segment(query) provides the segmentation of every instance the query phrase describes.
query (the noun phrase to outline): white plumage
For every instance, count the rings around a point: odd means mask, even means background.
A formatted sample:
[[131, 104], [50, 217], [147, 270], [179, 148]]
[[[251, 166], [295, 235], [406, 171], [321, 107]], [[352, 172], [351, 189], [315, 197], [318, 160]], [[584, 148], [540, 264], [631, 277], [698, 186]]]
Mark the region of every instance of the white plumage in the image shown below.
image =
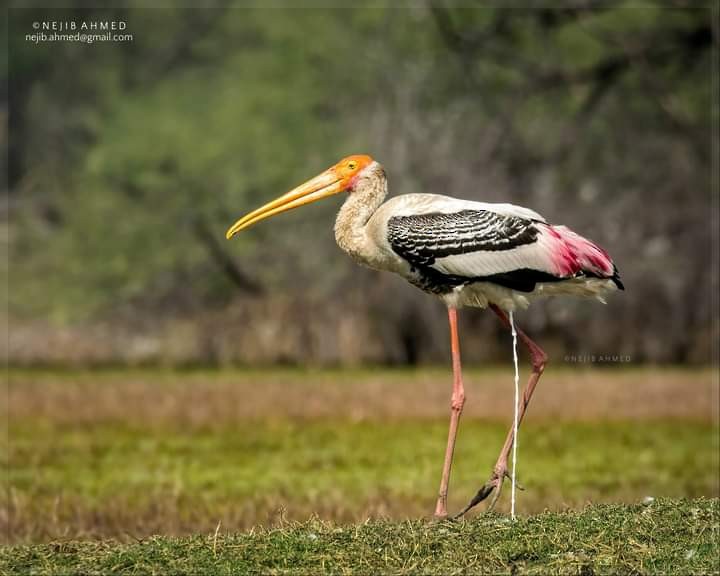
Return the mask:
[[[378, 207], [360, 228], [358, 211], [345, 208], [360, 202], [363, 195], [351, 193], [336, 222], [336, 235], [341, 246], [364, 264], [377, 269], [394, 271], [424, 289], [440, 296], [447, 305], [455, 307], [471, 306], [484, 308], [493, 303], [506, 310], [527, 307], [532, 300], [540, 296], [565, 295], [592, 297], [604, 301], [603, 296], [621, 286], [612, 263], [605, 253], [591, 242], [577, 235], [565, 227], [553, 227], [546, 222], [545, 218], [533, 210], [507, 203], [490, 203], [462, 200], [435, 194], [409, 194], [393, 198]], [[452, 217], [467, 212], [477, 214], [493, 214], [498, 222], [511, 221], [533, 229], [534, 241], [498, 249], [462, 250], [459, 243], [464, 238], [481, 238], [490, 232], [485, 218], [474, 229], [467, 225], [467, 218], [460, 224], [453, 224]], [[388, 225], [392, 220], [417, 218], [416, 226], [410, 228], [418, 244], [427, 247], [428, 238], [453, 238], [458, 248], [453, 254], [437, 256], [431, 264], [420, 266], [399, 253], [391, 238]], [[532, 271], [553, 276], [550, 282], [537, 281], [530, 291], [513, 289], [510, 282], [503, 284], [483, 279], [522, 270]], [[446, 290], [434, 289], [419, 279], [423, 271], [453, 277], [452, 285]], [[434, 215], [443, 215], [443, 227], [436, 226], [429, 230], [426, 221]], [[372, 187], [381, 191], [372, 203], [383, 200], [384, 178], [380, 185]], [[373, 245], [372, 256], [365, 255], [363, 248], [368, 244]], [[352, 247], [347, 246], [348, 237], [355, 240]], [[372, 165], [366, 171], [383, 170]], [[348, 228], [354, 230], [353, 235], [347, 235]], [[492, 232], [502, 231], [500, 224]], [[364, 231], [358, 239], [357, 229]]]

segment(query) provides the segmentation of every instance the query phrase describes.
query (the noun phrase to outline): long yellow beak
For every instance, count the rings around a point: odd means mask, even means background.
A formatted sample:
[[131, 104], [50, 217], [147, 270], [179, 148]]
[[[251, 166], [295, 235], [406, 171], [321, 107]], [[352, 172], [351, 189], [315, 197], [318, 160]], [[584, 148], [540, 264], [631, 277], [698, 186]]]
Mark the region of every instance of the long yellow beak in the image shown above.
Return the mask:
[[342, 178], [336, 174], [331, 168], [280, 197], [245, 215], [229, 228], [225, 237], [229, 239], [240, 231], [262, 220], [284, 212], [338, 193], [343, 191], [346, 187]]

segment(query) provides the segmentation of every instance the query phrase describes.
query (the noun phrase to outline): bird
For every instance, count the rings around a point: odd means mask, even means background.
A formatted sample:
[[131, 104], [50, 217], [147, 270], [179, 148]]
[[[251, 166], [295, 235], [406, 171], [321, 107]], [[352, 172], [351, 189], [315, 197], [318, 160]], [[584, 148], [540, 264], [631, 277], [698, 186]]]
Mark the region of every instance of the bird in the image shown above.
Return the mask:
[[[494, 312], [506, 328], [512, 327], [508, 315], [541, 297], [563, 295], [593, 298], [603, 302], [606, 295], [624, 288], [617, 268], [608, 253], [595, 243], [564, 226], [550, 224], [537, 212], [517, 205], [464, 200], [438, 194], [414, 193], [388, 198], [388, 180], [384, 167], [368, 155], [358, 154], [346, 157], [318, 175], [239, 219], [226, 232], [227, 239], [265, 219], [339, 193], [348, 194], [337, 215], [334, 229], [337, 245], [359, 264], [376, 270], [393, 272], [423, 291], [439, 298], [447, 307], [453, 372], [449, 430], [434, 515], [438, 520], [447, 518], [448, 489], [459, 422], [465, 401], [458, 330], [458, 310], [465, 307], [484, 308]], [[490, 496], [488, 511], [494, 507], [508, 474], [508, 456], [513, 445], [515, 428], [511, 426], [489, 478], [464, 508], [452, 518], [459, 517]], [[521, 422], [537, 384], [546, 367], [548, 356], [524, 331], [517, 329], [517, 337], [529, 351], [532, 371], [517, 407], [517, 425]]]

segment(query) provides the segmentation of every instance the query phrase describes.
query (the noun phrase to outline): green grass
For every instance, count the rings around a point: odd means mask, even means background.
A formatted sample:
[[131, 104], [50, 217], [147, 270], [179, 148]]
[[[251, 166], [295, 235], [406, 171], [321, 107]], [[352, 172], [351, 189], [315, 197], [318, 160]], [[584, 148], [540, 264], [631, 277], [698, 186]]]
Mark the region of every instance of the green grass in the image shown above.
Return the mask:
[[[10, 377], [8, 438], [0, 439], [0, 453], [8, 467], [2, 479], [0, 526], [10, 545], [3, 550], [7, 572], [65, 573], [70, 572], [186, 573], [199, 572], [436, 572], [471, 571], [662, 572], [672, 565], [687, 573], [716, 571], [709, 559], [717, 553], [720, 437], [718, 433], [716, 373], [706, 370], [563, 370], [545, 375], [520, 432], [519, 477], [527, 490], [518, 493], [519, 519], [515, 524], [474, 510], [467, 522], [437, 525], [426, 522], [433, 509], [447, 435], [448, 393], [447, 371], [236, 371], [230, 372], [145, 370], [93, 372], [13, 371]], [[512, 394], [508, 371], [467, 371], [468, 402], [462, 418], [451, 482], [450, 511], [458, 510], [488, 477], [510, 421]], [[509, 496], [506, 489], [497, 511], [507, 513]], [[648, 496], [657, 498], [651, 506], [638, 505]]]
[[[41, 425], [11, 427], [9, 482], [12, 536], [17, 540], [99, 536], [143, 537], [156, 532], [183, 534], [212, 528], [218, 521], [237, 530], [277, 522], [281, 514], [294, 521], [315, 514], [337, 521], [359, 521], [371, 514], [399, 518], [423, 516], [432, 510], [448, 426], [444, 421], [349, 422], [345, 421], [280, 421], [239, 422], [236, 426], [189, 430], [178, 427], [132, 429], [118, 424], [95, 425], [90, 428]], [[642, 423], [525, 423], [518, 475], [528, 489], [519, 495], [519, 510], [524, 513], [581, 505], [590, 501], [636, 501], [646, 496], [696, 496], [717, 494], [718, 438], [708, 423], [647, 421]], [[451, 488], [451, 507], [458, 509], [487, 478], [506, 430], [503, 424], [467, 420], [462, 425]]]
[[720, 570], [719, 523], [720, 507], [717, 499], [675, 500], [663, 499], [647, 504], [625, 505], [594, 505], [577, 512], [546, 513], [514, 521], [502, 516], [492, 515], [461, 522], [373, 521], [351, 526], [340, 526], [315, 520], [241, 534], [221, 532], [182, 538], [155, 537], [128, 544], [115, 541], [93, 542], [60, 542], [2, 550], [5, 573], [62, 574], [74, 573], [91, 574], [341, 574], [451, 574], [455, 573], [560, 574], [717, 574]]

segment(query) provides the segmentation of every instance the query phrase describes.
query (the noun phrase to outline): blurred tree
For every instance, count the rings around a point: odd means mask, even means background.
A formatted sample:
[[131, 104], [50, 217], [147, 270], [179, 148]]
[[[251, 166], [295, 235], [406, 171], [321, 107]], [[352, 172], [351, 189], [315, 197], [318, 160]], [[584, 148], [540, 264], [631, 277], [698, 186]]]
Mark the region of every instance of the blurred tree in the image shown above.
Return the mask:
[[[97, 318], [119, 308], [164, 315], [227, 306], [235, 296], [294, 297], [298, 291], [319, 302], [350, 302], [369, 317], [389, 362], [439, 359], [446, 343], [427, 328], [442, 310], [395, 279], [358, 270], [335, 249], [332, 237], [333, 202], [284, 217], [274, 226], [258, 226], [232, 245], [224, 242], [224, 228], [242, 213], [353, 152], [371, 152], [389, 168], [391, 193], [421, 191], [525, 204], [598, 240], [616, 257], [629, 291], [613, 301], [613, 322], [596, 306], [540, 305], [526, 318], [532, 330], [558, 335], [561, 347], [578, 351], [579, 335], [590, 334], [592, 351], [621, 349], [638, 360], [707, 360], [719, 341], [712, 298], [720, 286], [710, 250], [719, 237], [710, 220], [712, 147], [717, 116], [710, 80], [718, 41], [710, 3], [569, 2], [563, 6], [520, 9], [504, 5], [469, 6], [432, 0], [426, 4], [362, 4], [342, 9], [273, 7], [252, 1], [237, 9], [211, 4], [200, 10], [147, 9], [137, 5], [109, 10], [12, 10], [10, 42], [10, 172], [13, 262], [11, 312], [17, 318], [50, 317], [61, 323]], [[132, 43], [34, 44], [23, 39], [38, 14], [47, 19], [108, 18], [127, 21]]]

